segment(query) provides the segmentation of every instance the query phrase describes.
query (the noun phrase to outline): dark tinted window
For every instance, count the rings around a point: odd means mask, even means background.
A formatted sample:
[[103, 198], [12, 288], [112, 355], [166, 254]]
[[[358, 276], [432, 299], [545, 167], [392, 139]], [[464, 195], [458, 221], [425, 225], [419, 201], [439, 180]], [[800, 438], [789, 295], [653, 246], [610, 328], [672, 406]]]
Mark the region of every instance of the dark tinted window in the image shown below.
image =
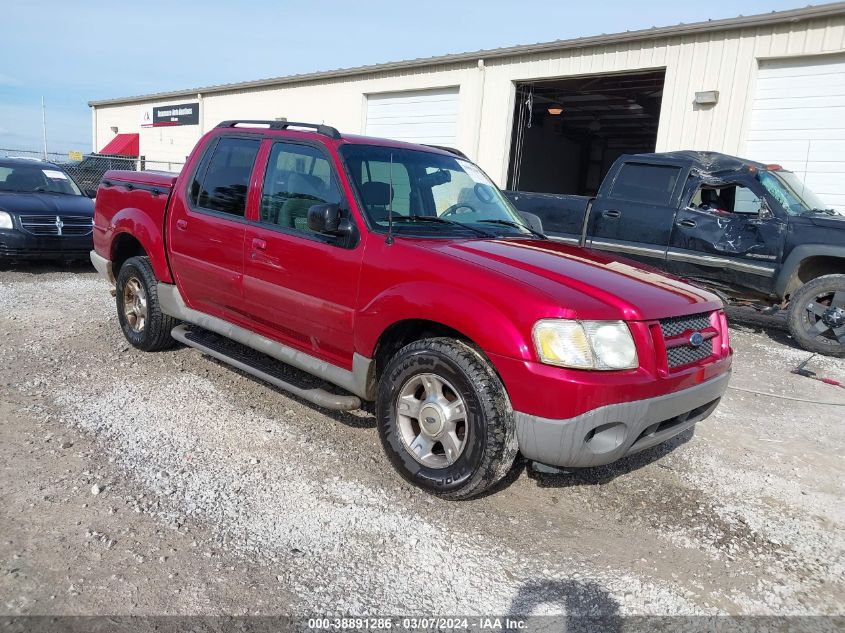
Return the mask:
[[269, 159], [263, 187], [260, 215], [261, 221], [299, 230], [308, 231], [307, 222], [308, 209], [314, 205], [324, 203], [340, 204], [341, 197], [333, 179], [331, 165], [323, 153], [315, 148], [303, 145], [277, 143], [273, 147]]
[[680, 167], [631, 163], [626, 163], [622, 167], [613, 184], [609, 197], [617, 199], [660, 205], [668, 204], [680, 173]]
[[247, 195], [250, 177], [260, 143], [259, 139], [220, 138], [204, 170], [200, 164], [191, 193], [192, 202], [200, 207], [243, 217], [245, 215]]

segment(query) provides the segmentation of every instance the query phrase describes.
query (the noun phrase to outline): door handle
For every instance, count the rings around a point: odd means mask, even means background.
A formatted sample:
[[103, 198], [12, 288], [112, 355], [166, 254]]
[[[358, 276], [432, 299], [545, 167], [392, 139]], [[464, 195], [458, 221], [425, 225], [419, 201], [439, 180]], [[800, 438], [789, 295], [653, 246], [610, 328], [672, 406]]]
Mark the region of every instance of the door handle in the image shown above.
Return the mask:
[[602, 213], [602, 217], [610, 219], [617, 219], [621, 217], [621, 211], [614, 209], [610, 209], [612, 210], [607, 210]]
[[677, 225], [681, 227], [694, 228], [698, 225], [697, 224], [696, 221], [684, 219], [677, 222]]
[[187, 220], [181, 219], [180, 219], [176, 221], [176, 228], [183, 231], [186, 230], [188, 225]]
[[252, 239], [252, 249], [264, 251], [267, 247], [267, 244], [265, 240], [256, 238]]

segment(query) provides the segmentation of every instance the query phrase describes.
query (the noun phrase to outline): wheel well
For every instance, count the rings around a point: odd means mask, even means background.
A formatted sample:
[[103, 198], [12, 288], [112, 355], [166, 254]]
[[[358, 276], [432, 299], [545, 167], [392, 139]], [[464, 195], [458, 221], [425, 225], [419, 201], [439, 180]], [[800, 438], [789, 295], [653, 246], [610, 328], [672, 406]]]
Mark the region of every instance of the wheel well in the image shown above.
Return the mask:
[[113, 273], [116, 278], [123, 264], [130, 258], [136, 256], [145, 256], [146, 252], [140, 242], [131, 235], [124, 233], [116, 237], [112, 250], [112, 263]]
[[478, 345], [467, 336], [457, 330], [437, 322], [421, 319], [409, 319], [392, 324], [380, 336], [376, 347], [374, 356], [375, 374], [374, 378], [378, 380], [382, 371], [392, 357], [403, 347], [415, 341], [426, 338], [445, 337], [460, 340], [470, 345], [484, 355]]
[[845, 274], [845, 258], [830, 256], [814, 256], [806, 259], [801, 262], [796, 270], [792, 275], [788, 283], [784, 293], [787, 297], [804, 284], [818, 277], [829, 274]]

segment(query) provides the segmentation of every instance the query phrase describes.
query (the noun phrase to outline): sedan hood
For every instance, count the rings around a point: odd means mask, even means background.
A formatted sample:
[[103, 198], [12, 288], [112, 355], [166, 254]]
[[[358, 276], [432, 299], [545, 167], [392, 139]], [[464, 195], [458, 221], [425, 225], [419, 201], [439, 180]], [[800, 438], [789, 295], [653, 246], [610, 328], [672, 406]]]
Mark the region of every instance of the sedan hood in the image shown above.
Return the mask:
[[[623, 318], [630, 320], [650, 320], [715, 310], [723, 307], [721, 300], [713, 294], [656, 270], [619, 257], [547, 240], [472, 240], [460, 242], [451, 242], [440, 248], [445, 253], [518, 280], [544, 292], [564, 307], [573, 306], [573, 297], [588, 297], [599, 303], [610, 307]], [[583, 318], [594, 318], [588, 314]]]
[[92, 200], [83, 196], [78, 196], [57, 194], [0, 192], [0, 209], [11, 213], [33, 215], [60, 215], [93, 216], [94, 204]]

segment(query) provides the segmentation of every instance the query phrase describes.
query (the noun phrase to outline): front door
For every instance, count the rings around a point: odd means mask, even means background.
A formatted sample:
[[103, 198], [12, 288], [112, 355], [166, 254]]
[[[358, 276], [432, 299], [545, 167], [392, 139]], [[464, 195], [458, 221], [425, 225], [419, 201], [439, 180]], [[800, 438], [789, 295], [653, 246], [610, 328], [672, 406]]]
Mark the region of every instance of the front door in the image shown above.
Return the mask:
[[223, 136], [210, 143], [192, 178], [188, 192], [174, 192], [168, 219], [168, 236], [171, 267], [181, 294], [191, 308], [223, 318], [236, 319], [242, 308], [243, 255], [249, 182], [260, 144], [260, 139]]
[[307, 218], [308, 209], [315, 204], [337, 203], [346, 214], [350, 213], [330, 157], [321, 146], [301, 143], [265, 141], [270, 147], [262, 153], [267, 158], [257, 215], [247, 226], [244, 247], [244, 292], [253, 330], [345, 368], [350, 368], [354, 349], [352, 332], [363, 246], [357, 229], [350, 238], [339, 238], [316, 233], [308, 229]]
[[688, 203], [677, 214], [668, 254], [669, 270], [683, 277], [707, 280], [724, 286], [729, 291], [734, 288], [767, 294], [772, 291], [784, 244], [786, 224], [771, 213], [762, 193], [756, 193], [753, 184], [727, 181], [710, 184], [705, 182], [695, 191]]
[[615, 173], [608, 174], [608, 181], [591, 207], [587, 246], [623, 255], [665, 269], [667, 250], [686, 169], [678, 166], [635, 162], [627, 162]]

